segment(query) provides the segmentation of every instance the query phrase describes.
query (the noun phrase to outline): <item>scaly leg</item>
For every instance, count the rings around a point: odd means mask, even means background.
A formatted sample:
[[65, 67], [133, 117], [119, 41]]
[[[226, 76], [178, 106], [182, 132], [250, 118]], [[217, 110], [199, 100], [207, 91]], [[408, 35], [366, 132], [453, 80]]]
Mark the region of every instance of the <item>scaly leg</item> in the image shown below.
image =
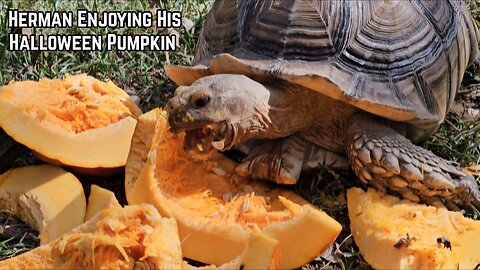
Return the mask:
[[427, 150], [415, 145], [391, 127], [370, 115], [358, 115], [353, 118], [347, 128], [346, 147], [351, 166], [363, 183], [383, 191], [389, 191], [415, 202], [422, 201], [429, 204], [441, 207], [446, 206], [451, 209], [458, 209], [457, 205], [467, 205], [471, 203], [477, 206], [480, 205], [480, 199], [478, 187], [473, 176], [463, 172], [457, 165], [452, 162], [439, 157]]

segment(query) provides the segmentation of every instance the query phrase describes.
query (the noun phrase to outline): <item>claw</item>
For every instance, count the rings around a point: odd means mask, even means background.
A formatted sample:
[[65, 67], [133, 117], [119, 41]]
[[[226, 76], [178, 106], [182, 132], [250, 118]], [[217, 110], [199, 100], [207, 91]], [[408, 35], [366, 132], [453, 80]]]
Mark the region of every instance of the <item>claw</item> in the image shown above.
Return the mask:
[[429, 204], [430, 205], [434, 206], [438, 208], [442, 208], [447, 209], [447, 207], [445, 205], [439, 198], [435, 197], [430, 197], [432, 198], [426, 198], [424, 199], [425, 203]]
[[404, 198], [414, 202], [419, 202], [420, 200], [420, 198], [414, 194], [411, 190], [407, 188], [402, 188], [404, 189], [399, 190], [400, 193], [403, 197]]

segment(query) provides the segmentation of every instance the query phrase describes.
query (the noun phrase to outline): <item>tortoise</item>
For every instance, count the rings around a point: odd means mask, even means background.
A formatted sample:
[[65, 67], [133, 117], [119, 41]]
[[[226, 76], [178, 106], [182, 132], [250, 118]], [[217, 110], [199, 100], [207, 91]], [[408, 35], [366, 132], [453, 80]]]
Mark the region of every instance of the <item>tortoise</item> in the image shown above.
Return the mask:
[[235, 149], [242, 151], [246, 156], [235, 169], [236, 174], [286, 184], [295, 184], [302, 170], [324, 165], [334, 167], [351, 166], [363, 184], [417, 202], [458, 210], [459, 206], [480, 205], [478, 186], [472, 176], [463, 172], [457, 163], [440, 157], [416, 145], [436, 130], [444, 120], [459, 88], [466, 68], [477, 61], [479, 33], [470, 14], [462, 1], [379, 1], [299, 0], [291, 1], [259, 0], [219, 0], [214, 3], [203, 25], [192, 66], [167, 66], [166, 70], [170, 78], [179, 85], [166, 107], [172, 129], [176, 132], [186, 131], [184, 148], [194, 158], [205, 158], [214, 149], [224, 151]]

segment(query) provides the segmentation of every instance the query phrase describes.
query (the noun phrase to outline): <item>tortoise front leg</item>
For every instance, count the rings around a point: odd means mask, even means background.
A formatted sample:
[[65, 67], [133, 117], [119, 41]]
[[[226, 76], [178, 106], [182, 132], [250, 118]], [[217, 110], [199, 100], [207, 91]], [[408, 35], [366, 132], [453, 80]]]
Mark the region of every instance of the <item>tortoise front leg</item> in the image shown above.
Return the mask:
[[248, 143], [241, 146], [241, 150], [248, 155], [236, 169], [237, 175], [248, 176], [253, 178], [270, 180], [282, 184], [296, 184], [302, 170], [316, 168], [322, 165], [337, 168], [345, 168], [349, 166], [345, 156], [328, 150], [305, 140], [302, 134], [296, 134], [287, 137], [274, 140], [267, 140], [263, 141], [257, 140], [252, 143]]
[[302, 168], [304, 159], [305, 143], [303, 140], [294, 135], [292, 135], [287, 137], [273, 140], [259, 141], [260, 144], [253, 147], [247, 157], [243, 160], [241, 164], [237, 166], [235, 170], [238, 175], [251, 177], [257, 179], [261, 179], [270, 180], [282, 184], [294, 184], [298, 181]]
[[415, 202], [422, 201], [429, 204], [441, 207], [446, 206], [451, 209], [458, 209], [457, 205], [465, 206], [471, 203], [480, 206], [480, 197], [478, 187], [473, 176], [463, 172], [456, 164], [437, 156], [431, 152], [415, 145], [387, 124], [371, 115], [362, 114], [352, 118], [346, 130], [346, 140], [347, 154], [352, 168], [363, 183], [383, 191], [389, 191]]

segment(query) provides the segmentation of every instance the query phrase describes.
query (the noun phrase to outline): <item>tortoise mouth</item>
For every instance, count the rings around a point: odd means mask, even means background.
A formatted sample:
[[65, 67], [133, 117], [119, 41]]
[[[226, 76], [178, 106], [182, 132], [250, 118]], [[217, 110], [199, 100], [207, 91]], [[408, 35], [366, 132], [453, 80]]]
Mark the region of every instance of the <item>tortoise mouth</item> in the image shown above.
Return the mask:
[[214, 149], [221, 151], [225, 151], [231, 149], [234, 145], [236, 134], [234, 125], [226, 120], [218, 123], [211, 123], [203, 125], [203, 126], [185, 130], [186, 134], [184, 142], [184, 148], [187, 154], [197, 159], [205, 159], [211, 155]]

